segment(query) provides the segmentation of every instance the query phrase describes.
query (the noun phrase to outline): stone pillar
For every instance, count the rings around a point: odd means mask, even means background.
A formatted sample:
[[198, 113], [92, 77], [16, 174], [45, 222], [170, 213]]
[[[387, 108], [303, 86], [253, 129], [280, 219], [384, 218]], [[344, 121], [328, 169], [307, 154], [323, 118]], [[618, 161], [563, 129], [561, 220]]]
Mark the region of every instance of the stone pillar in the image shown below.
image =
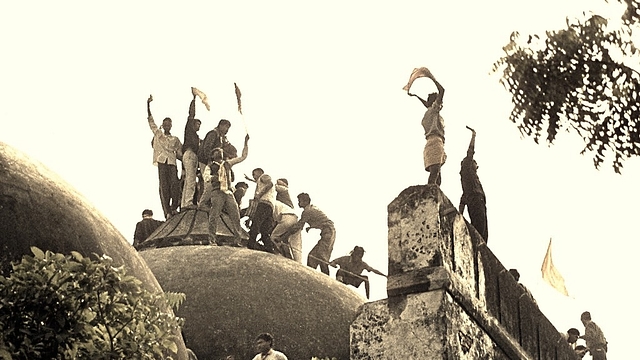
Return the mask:
[[378, 359], [466, 359], [470, 360], [485, 359], [543, 359], [557, 360], [570, 358], [571, 354], [567, 344], [557, 341], [560, 335], [540, 312], [536, 312], [537, 306], [522, 290], [487, 247], [480, 235], [462, 216], [436, 185], [407, 187], [388, 207], [388, 234], [389, 274], [387, 288], [388, 299], [364, 304], [350, 327], [351, 360]]

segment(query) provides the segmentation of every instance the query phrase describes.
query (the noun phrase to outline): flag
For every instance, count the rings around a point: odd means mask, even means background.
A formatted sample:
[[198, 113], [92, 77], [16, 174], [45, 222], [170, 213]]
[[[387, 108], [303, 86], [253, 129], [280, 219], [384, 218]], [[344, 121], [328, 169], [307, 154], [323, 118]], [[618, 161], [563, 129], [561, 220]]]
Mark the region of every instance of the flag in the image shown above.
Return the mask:
[[410, 78], [407, 84], [402, 89], [408, 92], [409, 92], [411, 86], [413, 82], [417, 79], [422, 77], [426, 77], [433, 78], [433, 76], [429, 70], [425, 67], [422, 67], [418, 68], [414, 68], [414, 69], [411, 74]]
[[544, 280], [555, 289], [564, 295], [569, 296], [568, 292], [566, 288], [564, 279], [557, 269], [553, 264], [551, 250], [552, 252], [552, 240], [550, 239], [546, 254], [543, 260], [541, 269], [542, 275], [543, 280]]
[[200, 90], [194, 87], [192, 87], [192, 92], [200, 98], [202, 102], [205, 106], [208, 111], [210, 111], [210, 107], [206, 94]]
[[241, 94], [240, 90], [235, 82], [234, 81], [235, 92], [237, 100], [238, 108], [239, 113], [242, 114], [241, 99]]

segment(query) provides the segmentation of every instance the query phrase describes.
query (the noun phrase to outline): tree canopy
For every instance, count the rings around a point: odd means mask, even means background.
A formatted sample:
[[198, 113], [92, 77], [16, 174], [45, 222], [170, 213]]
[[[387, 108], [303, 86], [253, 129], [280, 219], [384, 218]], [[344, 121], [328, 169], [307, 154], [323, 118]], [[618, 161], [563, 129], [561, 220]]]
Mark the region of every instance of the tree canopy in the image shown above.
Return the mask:
[[610, 21], [599, 15], [583, 13], [584, 18], [567, 20], [567, 28], [554, 31], [547, 31], [545, 35], [529, 35], [526, 41], [516, 32], [511, 34], [510, 42], [503, 48], [505, 55], [494, 64], [493, 72], [502, 72], [501, 84], [511, 93], [513, 106], [510, 118], [517, 126], [523, 136], [532, 137], [537, 144], [543, 136], [548, 144], [552, 144], [560, 131], [577, 132], [586, 144], [581, 153], [592, 152], [594, 165], [598, 169], [607, 158], [613, 157], [612, 165], [616, 173], [620, 173], [624, 160], [640, 154], [640, 130], [638, 126], [640, 114], [640, 54], [633, 41], [634, 33], [640, 23], [640, 0], [618, 0], [627, 7], [620, 16], [620, 22]]
[[5, 359], [166, 359], [177, 353], [177, 334], [185, 320], [175, 316], [172, 310], [180, 305], [186, 295], [179, 293], [152, 293], [145, 289], [141, 281], [126, 273], [124, 266], [115, 267], [111, 258], [103, 256], [93, 260], [76, 252], [66, 255], [51, 252], [32, 247], [33, 256], [24, 256], [21, 262], [13, 264], [10, 276], [0, 276], [0, 358]]

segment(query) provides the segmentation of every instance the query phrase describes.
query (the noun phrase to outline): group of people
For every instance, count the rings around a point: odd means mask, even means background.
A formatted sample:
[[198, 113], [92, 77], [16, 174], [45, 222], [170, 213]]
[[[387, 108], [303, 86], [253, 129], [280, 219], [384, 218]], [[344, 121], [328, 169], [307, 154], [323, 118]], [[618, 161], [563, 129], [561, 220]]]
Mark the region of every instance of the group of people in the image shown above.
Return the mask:
[[[447, 156], [444, 149], [445, 138], [444, 121], [440, 113], [443, 106], [444, 88], [426, 67], [414, 69], [407, 84], [403, 88], [409, 96], [416, 97], [426, 108], [421, 124], [425, 132], [426, 143], [423, 151], [424, 167], [429, 174], [428, 184], [441, 185], [441, 167], [446, 162]], [[473, 128], [466, 126], [472, 133], [466, 157], [462, 160], [460, 173], [463, 192], [458, 209], [461, 215], [467, 207], [472, 225], [486, 242], [488, 238], [488, 233], [486, 207], [486, 199], [484, 191], [477, 174], [478, 165], [474, 159], [476, 132]], [[415, 80], [423, 77], [431, 79], [437, 88], [437, 92], [429, 94], [426, 100], [415, 94], [411, 93], [411, 86]]]
[[[592, 321], [590, 312], [586, 311], [581, 314], [580, 320], [585, 328], [584, 335], [581, 335], [579, 330], [575, 328], [571, 328], [567, 330], [566, 334], [562, 334], [562, 338], [567, 341], [571, 348], [575, 351], [576, 359], [582, 359], [589, 352], [594, 360], [607, 360], [606, 354], [608, 350], [608, 343], [600, 327], [596, 323]], [[584, 340], [584, 345], [577, 345], [578, 340]]]
[[[153, 162], [158, 168], [159, 192], [164, 215], [167, 220], [180, 211], [193, 210], [208, 211], [209, 243], [215, 245], [226, 244], [279, 254], [302, 263], [302, 230], [320, 229], [320, 238], [307, 257], [307, 265], [329, 275], [329, 266], [341, 266], [337, 279], [358, 287], [363, 281], [369, 295], [368, 280], [360, 274], [365, 270], [383, 274], [361, 261], [365, 249], [357, 247], [351, 256], [330, 261], [336, 237], [335, 224], [324, 212], [311, 203], [311, 196], [305, 192], [297, 195], [298, 205], [303, 211], [298, 219], [288, 188], [288, 180], [284, 178], [274, 179], [261, 168], [254, 168], [250, 177], [245, 176], [246, 180], [255, 184], [255, 192], [247, 208], [241, 208], [242, 200], [250, 186], [244, 181], [235, 182], [233, 167], [247, 159], [249, 135], [245, 136], [242, 152], [238, 155], [236, 147], [229, 142], [227, 134], [231, 126], [230, 121], [223, 119], [201, 140], [198, 134], [202, 123], [196, 116], [196, 100], [199, 96], [204, 103], [207, 98], [197, 88], [191, 88], [192, 96], [182, 143], [179, 138], [171, 133], [172, 121], [169, 117], [164, 118], [160, 127], [155, 123], [151, 109], [152, 95], [147, 99], [147, 121], [152, 132]], [[134, 245], [145, 240], [161, 222], [152, 218], [152, 211], [144, 210], [142, 220], [137, 224], [134, 239]], [[232, 234], [231, 239], [218, 239], [219, 218], [224, 215], [229, 220], [224, 222]], [[248, 218], [244, 223], [248, 229], [248, 241], [243, 243], [243, 218]], [[182, 164], [182, 177], [178, 178], [178, 159]]]

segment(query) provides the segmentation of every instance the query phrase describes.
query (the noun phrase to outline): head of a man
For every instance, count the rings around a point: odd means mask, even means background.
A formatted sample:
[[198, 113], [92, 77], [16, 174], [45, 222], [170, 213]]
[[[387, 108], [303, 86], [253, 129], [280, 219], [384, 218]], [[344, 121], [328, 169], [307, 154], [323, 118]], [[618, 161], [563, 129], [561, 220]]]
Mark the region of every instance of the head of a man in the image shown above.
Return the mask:
[[585, 324], [585, 326], [591, 321], [591, 317], [590, 312], [586, 311], [582, 313], [580, 319], [584, 326]]
[[153, 216], [153, 211], [149, 209], [144, 209], [142, 213], [142, 218], [152, 218]]
[[311, 200], [309, 194], [305, 193], [299, 193], [301, 194], [297, 195], [298, 202], [298, 206], [301, 208], [303, 208], [311, 204]]
[[359, 246], [355, 246], [351, 253], [351, 256], [356, 259], [360, 260], [363, 258], [365, 251], [363, 247]]
[[218, 131], [220, 135], [226, 135], [228, 132], [231, 126], [231, 125], [230, 121], [225, 119], [221, 119], [218, 124], [217, 127]]
[[172, 127], [172, 119], [169, 117], [167, 117], [163, 119], [162, 126], [163, 131], [164, 129], [165, 134], [169, 134]]
[[235, 193], [242, 197], [244, 196], [248, 188], [248, 184], [244, 182], [237, 182], [235, 186]]
[[264, 170], [261, 168], [255, 168], [252, 172], [252, 176], [255, 181], [259, 181], [257, 180], [264, 174]]
[[576, 345], [575, 351], [576, 355], [581, 359], [585, 356], [588, 349], [583, 345], [578, 345], [577, 347]]
[[222, 148], [214, 148], [211, 153], [211, 160], [214, 161], [219, 162], [223, 160], [224, 156], [224, 152]]
[[199, 131], [201, 124], [201, 120], [197, 119], [194, 119], [194, 128], [196, 132]]
[[438, 93], [430, 93], [427, 98], [427, 99], [426, 103], [427, 107], [431, 107], [436, 100], [438, 96]]
[[271, 334], [267, 333], [262, 333], [257, 336], [255, 342], [256, 350], [260, 353], [265, 354], [269, 352], [273, 345], [273, 337]]
[[568, 343], [573, 344], [574, 342], [575, 344], [578, 339], [580, 335], [580, 333], [578, 329], [574, 328], [570, 328], [567, 332], [568, 337], [567, 338]]

